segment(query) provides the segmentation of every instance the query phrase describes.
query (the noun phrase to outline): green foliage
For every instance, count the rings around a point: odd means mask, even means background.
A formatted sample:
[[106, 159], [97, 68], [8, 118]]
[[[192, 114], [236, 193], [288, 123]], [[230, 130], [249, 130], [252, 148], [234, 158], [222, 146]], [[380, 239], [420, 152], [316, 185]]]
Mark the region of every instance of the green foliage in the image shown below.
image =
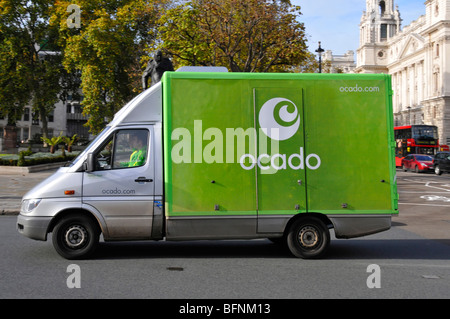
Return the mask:
[[0, 112], [8, 117], [8, 125], [16, 126], [16, 122], [22, 115], [25, 104], [31, 104], [34, 112], [38, 113], [43, 126], [43, 135], [47, 137], [47, 117], [58, 100], [58, 95], [70, 88], [61, 86], [61, 79], [65, 72], [62, 63], [61, 49], [57, 45], [58, 36], [57, 29], [48, 23], [55, 0], [35, 0], [31, 1], [21, 0], [0, 0]]
[[19, 158], [17, 164], [17, 166], [25, 166], [26, 162], [25, 161], [25, 156], [29, 156], [32, 155], [32, 152], [30, 148], [27, 149], [27, 150], [19, 152]]
[[166, 1], [123, 0], [107, 2], [100, 0], [80, 0], [75, 3], [82, 9], [81, 28], [69, 28], [66, 22], [69, 15], [66, 11], [68, 6], [73, 1], [57, 1], [51, 24], [58, 26], [60, 34], [60, 44], [64, 49], [64, 64], [67, 70], [80, 70], [84, 98], [82, 102], [84, 114], [89, 115], [88, 124], [91, 132], [95, 134], [104, 128], [105, 119], [110, 120], [116, 112], [140, 90], [142, 69], [140, 62], [146, 45], [154, 40], [155, 28], [158, 14]]
[[298, 19], [301, 14], [299, 6], [292, 6], [289, 1], [257, 0], [193, 0], [167, 11], [160, 21], [161, 25], [161, 44], [174, 58], [175, 66], [190, 65], [210, 65], [225, 66], [233, 72], [284, 72], [304, 63], [309, 55], [307, 50], [304, 26]]
[[[47, 118], [58, 99], [66, 101], [69, 94], [78, 99], [79, 88], [83, 93], [83, 114], [88, 116], [88, 125], [92, 134], [97, 134], [121, 107], [141, 90], [141, 77], [147, 61], [157, 48], [161, 48], [172, 57], [175, 68], [185, 65], [210, 65], [225, 66], [232, 72], [291, 72], [297, 70], [311, 70], [314, 66], [314, 58], [307, 50], [304, 24], [299, 21], [300, 7], [291, 5], [290, 0], [193, 0], [189, 2], [172, 0], [117, 0], [113, 1], [97, 0], [0, 0], [0, 114], [8, 116], [8, 125], [14, 125], [22, 115], [24, 106], [31, 103], [43, 124], [43, 137], [47, 137]], [[70, 27], [66, 21], [72, 13], [67, 11], [70, 4], [76, 4], [81, 10], [81, 27]]]
[[51, 146], [55, 146], [62, 142], [63, 139], [62, 132], [60, 132], [60, 135], [55, 137], [48, 138], [44, 137], [40, 138], [42, 139], [42, 141]]
[[[62, 142], [63, 140], [62, 132], [60, 132], [59, 136], [53, 137], [51, 138], [41, 137], [42, 141], [48, 145], [50, 145], [50, 153], [52, 153], [53, 154], [56, 150], [56, 146]], [[64, 151], [63, 153], [63, 157], [65, 155]]]
[[73, 145], [73, 144], [77, 139], [77, 134], [75, 134], [71, 137], [64, 136], [63, 139], [63, 140], [69, 147], [69, 145]]
[[73, 160], [80, 152], [75, 152], [71, 154], [64, 156], [59, 151], [54, 154], [44, 153], [38, 153], [27, 155], [27, 151], [23, 151], [24, 153], [21, 152], [17, 155], [6, 155], [0, 157], [0, 165], [7, 166], [28, 166], [44, 164], [50, 163], [65, 162], [63, 161]]
[[67, 136], [62, 137], [62, 141], [66, 144], [68, 148], [68, 152], [71, 152], [72, 150], [72, 146], [74, 142], [78, 140], [77, 134], [76, 134], [71, 137], [67, 137]]
[[1, 0], [0, 3], [0, 112], [4, 115], [8, 115], [8, 125], [15, 125], [17, 120], [21, 117], [25, 105], [30, 99], [30, 83], [27, 77], [29, 70], [29, 63], [26, 62], [31, 59], [27, 41], [29, 37], [25, 29], [18, 26], [20, 20], [20, 14], [25, 10], [20, 5], [20, 1], [13, 1]]

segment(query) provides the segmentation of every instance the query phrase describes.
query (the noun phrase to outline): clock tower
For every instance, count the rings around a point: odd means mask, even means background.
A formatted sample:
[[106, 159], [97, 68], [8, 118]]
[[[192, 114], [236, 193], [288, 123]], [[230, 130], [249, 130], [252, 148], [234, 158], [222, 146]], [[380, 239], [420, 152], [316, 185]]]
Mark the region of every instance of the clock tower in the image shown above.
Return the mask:
[[360, 24], [360, 46], [357, 51], [358, 62], [358, 66], [355, 72], [360, 73], [388, 73], [387, 66], [388, 43], [387, 42], [399, 32], [401, 27], [401, 20], [399, 11], [397, 5], [394, 10], [394, 0], [366, 0], [366, 9], [363, 13]]

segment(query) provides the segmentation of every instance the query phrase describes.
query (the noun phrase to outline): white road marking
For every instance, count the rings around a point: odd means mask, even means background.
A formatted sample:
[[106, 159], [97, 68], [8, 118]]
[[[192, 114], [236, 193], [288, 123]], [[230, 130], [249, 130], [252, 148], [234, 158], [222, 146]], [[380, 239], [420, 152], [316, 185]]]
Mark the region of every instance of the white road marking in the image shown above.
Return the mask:
[[428, 201], [437, 201], [450, 202], [450, 198], [444, 197], [445, 196], [429, 195], [426, 195], [419, 197]]
[[450, 190], [448, 189], [443, 188], [429, 185], [429, 184], [434, 183], [438, 183], [436, 182], [428, 182], [424, 185], [427, 187], [438, 189], [443, 190], [449, 192], [450, 192]]
[[422, 206], [443, 207], [450, 207], [450, 205], [445, 205], [429, 204], [412, 203], [402, 203], [400, 202], [397, 204], [401, 205], [418, 206]]

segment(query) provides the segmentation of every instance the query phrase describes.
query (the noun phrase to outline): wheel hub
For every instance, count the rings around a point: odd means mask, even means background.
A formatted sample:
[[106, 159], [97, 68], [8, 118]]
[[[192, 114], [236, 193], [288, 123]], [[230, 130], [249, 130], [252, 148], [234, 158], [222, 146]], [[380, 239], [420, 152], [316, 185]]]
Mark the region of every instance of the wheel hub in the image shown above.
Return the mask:
[[75, 249], [79, 248], [85, 244], [87, 240], [87, 232], [85, 228], [81, 226], [77, 225], [68, 228], [65, 235], [65, 241], [67, 245], [71, 248]]
[[299, 240], [302, 246], [307, 248], [311, 248], [315, 246], [318, 243], [319, 237], [316, 229], [310, 226], [304, 226], [299, 233]]

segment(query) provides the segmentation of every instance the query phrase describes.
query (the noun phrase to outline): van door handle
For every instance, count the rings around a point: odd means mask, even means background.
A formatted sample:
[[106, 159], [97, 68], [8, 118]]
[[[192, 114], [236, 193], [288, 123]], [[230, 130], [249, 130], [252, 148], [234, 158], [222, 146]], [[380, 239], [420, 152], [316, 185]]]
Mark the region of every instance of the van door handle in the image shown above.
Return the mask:
[[138, 177], [138, 178], [133, 181], [140, 183], [143, 182], [153, 182], [153, 179], [148, 179], [145, 177]]

